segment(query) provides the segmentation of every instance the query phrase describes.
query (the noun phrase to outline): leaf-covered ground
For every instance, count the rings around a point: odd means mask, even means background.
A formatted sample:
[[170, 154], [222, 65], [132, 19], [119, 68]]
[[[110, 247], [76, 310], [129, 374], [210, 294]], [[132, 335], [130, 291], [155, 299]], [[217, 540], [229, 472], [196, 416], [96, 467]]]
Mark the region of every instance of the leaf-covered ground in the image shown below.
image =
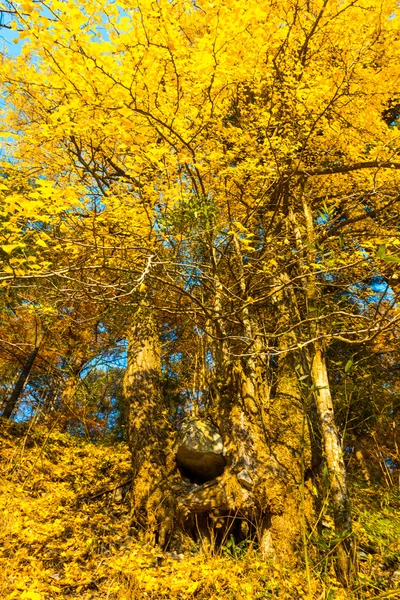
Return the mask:
[[329, 528], [324, 539], [319, 539], [321, 559], [312, 565], [310, 588], [303, 568], [284, 568], [262, 561], [255, 550], [234, 547], [228, 543], [219, 556], [206, 556], [195, 549], [180, 555], [144, 545], [129, 536], [129, 504], [120, 485], [130, 479], [130, 457], [126, 444], [103, 444], [84, 441], [63, 433], [2, 422], [0, 433], [0, 598], [42, 600], [55, 598], [106, 599], [199, 599], [203, 600], [277, 598], [290, 600], [304, 598], [327, 599], [400, 597], [400, 517], [393, 503], [393, 494], [375, 498], [372, 490], [359, 490], [355, 508], [355, 528], [359, 540], [361, 573], [359, 581], [351, 592], [342, 590], [334, 578], [329, 547]]

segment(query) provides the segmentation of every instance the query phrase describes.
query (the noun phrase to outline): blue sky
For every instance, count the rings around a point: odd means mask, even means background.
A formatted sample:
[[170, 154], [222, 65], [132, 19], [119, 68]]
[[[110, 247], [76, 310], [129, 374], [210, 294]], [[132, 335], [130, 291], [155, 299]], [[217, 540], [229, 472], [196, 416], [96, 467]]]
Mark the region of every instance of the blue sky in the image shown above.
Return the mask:
[[16, 43], [12, 40], [18, 38], [18, 34], [15, 30], [11, 30], [6, 27], [10, 23], [11, 19], [9, 15], [5, 13], [1, 13], [1, 24], [3, 25], [0, 30], [0, 51], [5, 54], [13, 56], [17, 56], [20, 52], [22, 46], [21, 42]]

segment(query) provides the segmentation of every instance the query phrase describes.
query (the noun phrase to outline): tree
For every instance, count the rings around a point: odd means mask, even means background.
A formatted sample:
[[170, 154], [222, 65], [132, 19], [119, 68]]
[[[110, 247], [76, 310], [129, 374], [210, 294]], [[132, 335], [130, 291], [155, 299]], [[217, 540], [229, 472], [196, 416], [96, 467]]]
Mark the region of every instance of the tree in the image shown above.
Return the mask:
[[[34, 192], [6, 194], [4, 217], [10, 229], [5, 251], [20, 252], [27, 229], [16, 218], [26, 207], [35, 223], [47, 222], [57, 234], [61, 268], [48, 264], [45, 249], [37, 262], [36, 276], [69, 278], [72, 274], [93, 303], [102, 298], [114, 306], [129, 301], [131, 354], [127, 381], [137, 382], [137, 356], [157, 343], [156, 325], [191, 329], [192, 344], [203, 342], [202, 367], [192, 369], [201, 383], [195, 386], [203, 407], [219, 426], [227, 450], [228, 469], [213, 485], [184, 494], [184, 484], [178, 482], [177, 505], [212, 515], [209, 499], [213, 492], [223, 510], [261, 519], [261, 530], [284, 536], [285, 507], [303, 507], [298, 485], [312, 469], [311, 453], [318, 454], [307, 426], [317, 421], [329, 478], [335, 526], [339, 538], [337, 571], [345, 583], [351, 572], [351, 522], [341, 435], [337, 427], [327, 355], [337, 341], [357, 349], [391, 330], [399, 320], [394, 301], [384, 301], [396, 278], [399, 204], [399, 129], [386, 117], [398, 90], [399, 50], [395, 1], [383, 0], [371, 7], [367, 0], [265, 3], [228, 1], [214, 3], [121, 1], [119, 5], [59, 2], [48, 3], [46, 15], [35, 3], [12, 4], [24, 44], [21, 57], [5, 59], [1, 66], [4, 92], [10, 100], [5, 116], [10, 132], [23, 132], [13, 150], [13, 159], [24, 176], [40, 173]], [[31, 277], [24, 262], [4, 270], [4, 280]], [[142, 410], [155, 418], [153, 403], [163, 405], [158, 387], [153, 399], [144, 399]], [[144, 296], [149, 307], [147, 324], [135, 321]], [[392, 283], [377, 295], [370, 282], [378, 276]], [[167, 457], [158, 458], [173, 479], [179, 480]], [[155, 433], [148, 442], [150, 455], [160, 444]], [[46, 244], [36, 224], [32, 237]], [[142, 327], [153, 333], [135, 341]], [[131, 418], [131, 440], [139, 435]], [[259, 543], [269, 545], [268, 536], [261, 535]], [[286, 439], [289, 422], [294, 439]]]

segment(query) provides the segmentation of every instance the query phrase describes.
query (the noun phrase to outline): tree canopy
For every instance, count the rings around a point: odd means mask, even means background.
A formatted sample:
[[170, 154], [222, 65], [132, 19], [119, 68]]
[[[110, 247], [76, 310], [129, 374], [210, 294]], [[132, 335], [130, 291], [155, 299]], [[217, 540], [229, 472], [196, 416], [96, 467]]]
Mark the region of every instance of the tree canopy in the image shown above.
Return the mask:
[[[132, 455], [132, 520], [162, 546], [176, 542], [179, 526], [189, 531], [192, 515], [218, 518], [206, 492], [212, 487], [220, 513], [262, 523], [248, 532], [265, 556], [278, 555], [278, 541], [292, 537], [281, 544], [285, 561], [319, 524], [325, 474], [337, 542], [335, 548], [337, 577], [348, 586], [356, 570], [348, 475], [355, 460], [367, 485], [375, 479], [390, 485], [398, 468], [398, 385], [400, 169], [399, 90], [400, 35], [397, 0], [217, 0], [213, 2], [178, 0], [3, 2], [21, 50], [17, 56], [3, 51], [0, 64], [2, 103], [0, 210], [1, 370], [4, 381], [3, 417], [17, 415], [23, 393], [41, 419], [77, 436], [128, 438]], [[186, 418], [211, 419], [226, 448], [226, 472], [199, 490], [196, 478], [185, 484], [174, 460], [174, 444]], [[285, 524], [291, 519], [300, 525], [285, 533]], [[377, 451], [367, 454], [371, 438]]]

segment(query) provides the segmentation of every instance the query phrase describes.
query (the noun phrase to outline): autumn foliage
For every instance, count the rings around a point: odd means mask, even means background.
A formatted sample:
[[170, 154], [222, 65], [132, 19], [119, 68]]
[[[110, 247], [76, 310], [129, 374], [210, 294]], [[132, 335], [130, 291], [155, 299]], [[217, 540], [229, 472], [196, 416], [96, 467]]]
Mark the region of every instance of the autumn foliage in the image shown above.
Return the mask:
[[[400, 32], [396, 0], [220, 0], [212, 2], [178, 0], [50, 1], [2, 2], [3, 27], [19, 51], [1, 51], [0, 68], [2, 126], [0, 148], [0, 356], [3, 471], [2, 475], [4, 592], [6, 598], [88, 597], [251, 598], [340, 598], [349, 593], [388, 598], [398, 584], [398, 547], [395, 542], [399, 481], [399, 414]], [[211, 423], [223, 443], [223, 473], [203, 482], [177, 468], [176, 451], [184, 423], [191, 419]]]
[[[138, 543], [129, 533], [129, 510], [123, 485], [130, 477], [130, 458], [126, 444], [106, 445], [92, 443], [38, 427], [34, 430], [22, 425], [5, 426], [2, 422], [0, 498], [1, 515], [0, 544], [0, 593], [2, 598], [40, 600], [51, 598], [108, 598], [136, 600], [149, 597], [187, 599], [250, 599], [267, 597], [291, 600], [304, 598], [307, 585], [304, 571], [261, 560], [255, 549], [246, 545], [236, 546], [229, 537], [225, 540], [222, 554], [203, 556], [194, 545], [181, 555]], [[374, 550], [370, 564], [362, 563], [365, 598], [377, 596], [375, 585], [392, 587], [389, 566], [399, 559], [399, 516], [390, 506], [374, 507], [373, 492], [364, 488], [356, 507], [356, 529], [361, 546]], [[313, 593], [318, 597], [351, 598], [337, 583], [330, 570], [321, 582], [316, 568], [312, 581]], [[325, 528], [325, 537], [319, 542], [328, 544], [332, 532]]]

